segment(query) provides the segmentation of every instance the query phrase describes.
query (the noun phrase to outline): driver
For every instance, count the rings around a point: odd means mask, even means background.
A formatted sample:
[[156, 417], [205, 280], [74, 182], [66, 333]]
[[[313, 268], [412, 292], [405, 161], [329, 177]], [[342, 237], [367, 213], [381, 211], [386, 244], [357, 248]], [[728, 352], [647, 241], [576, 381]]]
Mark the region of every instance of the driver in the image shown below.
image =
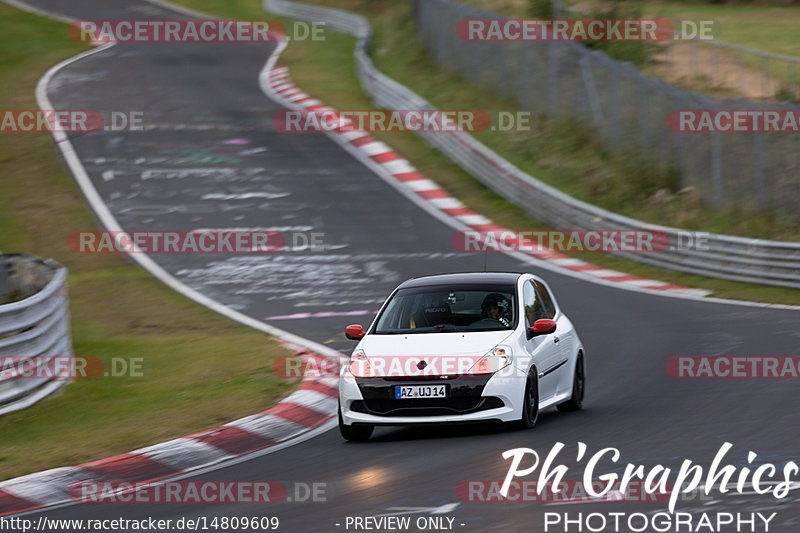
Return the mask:
[[509, 305], [508, 299], [498, 293], [491, 293], [485, 297], [481, 306], [481, 312], [483, 318], [495, 319], [501, 322], [506, 327], [510, 327], [510, 321], [506, 316], [508, 311]]

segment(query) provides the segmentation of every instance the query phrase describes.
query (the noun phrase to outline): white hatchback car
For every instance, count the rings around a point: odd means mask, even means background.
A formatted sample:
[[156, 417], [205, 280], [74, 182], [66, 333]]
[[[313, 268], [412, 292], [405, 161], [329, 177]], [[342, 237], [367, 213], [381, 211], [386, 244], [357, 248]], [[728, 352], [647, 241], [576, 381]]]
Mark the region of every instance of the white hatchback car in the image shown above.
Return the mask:
[[397, 287], [384, 304], [367, 332], [359, 325], [347, 326], [345, 333], [348, 338], [359, 341], [348, 363], [342, 367], [339, 388], [339, 425], [342, 436], [348, 440], [368, 440], [376, 425], [401, 425], [488, 421], [514, 422], [524, 427], [534, 427], [540, 409], [555, 405], [561, 411], [578, 410], [582, 406], [585, 384], [585, 351], [572, 323], [560, 309], [547, 284], [540, 278], [531, 274], [482, 272], [435, 275], [408, 280]]

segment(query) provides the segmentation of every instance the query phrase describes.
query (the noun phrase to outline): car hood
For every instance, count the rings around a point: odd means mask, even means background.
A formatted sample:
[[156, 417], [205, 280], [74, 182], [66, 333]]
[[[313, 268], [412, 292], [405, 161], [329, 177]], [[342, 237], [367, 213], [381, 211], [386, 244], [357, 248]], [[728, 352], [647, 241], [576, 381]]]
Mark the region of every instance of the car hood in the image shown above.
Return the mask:
[[[500, 331], [471, 332], [383, 335], [369, 335], [363, 339], [361, 347], [365, 352], [376, 377], [406, 377], [466, 374], [471, 367], [492, 348], [506, 340], [514, 332], [507, 330]], [[419, 363], [424, 362], [424, 366]]]

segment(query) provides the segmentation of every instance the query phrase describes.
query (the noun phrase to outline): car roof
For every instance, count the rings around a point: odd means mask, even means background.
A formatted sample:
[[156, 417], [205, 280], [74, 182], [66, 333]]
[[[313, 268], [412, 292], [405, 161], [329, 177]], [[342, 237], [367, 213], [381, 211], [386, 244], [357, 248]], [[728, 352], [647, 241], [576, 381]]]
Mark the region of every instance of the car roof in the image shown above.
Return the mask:
[[501, 272], [472, 272], [468, 273], [454, 273], [433, 275], [410, 279], [402, 283], [398, 288], [406, 288], [438, 285], [459, 284], [512, 284], [516, 282], [522, 274], [521, 273]]

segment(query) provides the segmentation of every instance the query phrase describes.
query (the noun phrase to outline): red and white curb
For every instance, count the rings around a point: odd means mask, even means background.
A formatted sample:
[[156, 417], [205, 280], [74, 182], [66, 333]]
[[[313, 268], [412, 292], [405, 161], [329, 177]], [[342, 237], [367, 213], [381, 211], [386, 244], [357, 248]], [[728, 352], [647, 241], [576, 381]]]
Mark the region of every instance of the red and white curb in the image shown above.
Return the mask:
[[[69, 495], [69, 487], [75, 483], [92, 481], [151, 482], [181, 477], [241, 461], [250, 453], [268, 453], [301, 441], [327, 429], [337, 412], [338, 377], [307, 377], [295, 392], [270, 409], [209, 430], [105, 459], [73, 466], [52, 469], [0, 482], [0, 516], [19, 513], [73, 502]], [[131, 254], [131, 259], [169, 287], [186, 297], [230, 319], [268, 334], [296, 351], [297, 356], [323, 359], [338, 358], [342, 355], [326, 346], [292, 334], [230, 308], [198, 292], [175, 278], [146, 254]], [[123, 231], [122, 227], [104, 203], [65, 132], [53, 131], [53, 137], [65, 161], [84, 195], [104, 227], [110, 231]], [[52, 67], [39, 81], [36, 88], [37, 103], [41, 109], [54, 109], [48, 97], [48, 88], [53, 76], [66, 66], [106, 50], [115, 43], [108, 43], [67, 59]], [[323, 363], [316, 363], [317, 368], [325, 367]], [[279, 43], [278, 50], [286, 45]]]
[[[34, 510], [71, 501], [69, 491], [71, 485], [87, 481], [150, 482], [171, 478], [214, 464], [268, 448], [300, 436], [332, 419], [336, 414], [338, 402], [338, 377], [313, 377], [307, 376], [296, 391], [268, 410], [226, 424], [218, 427], [109, 458], [69, 467], [56, 468], [0, 482], [0, 516]], [[301, 347], [284, 342], [289, 347], [295, 349], [297, 357], [323, 360], [327, 358], [306, 351]], [[322, 367], [321, 360], [315, 367]]]
[[[351, 147], [358, 150], [375, 164], [380, 166], [395, 180], [420, 200], [427, 204], [428, 208], [454, 220], [472, 231], [500, 234], [510, 230], [494, 223], [484, 216], [467, 208], [459, 200], [415, 169], [408, 161], [400, 156], [388, 146], [363, 131], [353, 131], [353, 121], [339, 117], [338, 111], [313, 98], [296, 87], [291, 81], [286, 66], [265, 71], [261, 76], [262, 89], [286, 107], [328, 115], [341, 126], [329, 132]], [[588, 276], [607, 282], [648, 290], [683, 294], [702, 297], [708, 295], [711, 291], [670, 284], [666, 282], [638, 277], [618, 271], [603, 268], [551, 250], [521, 252], [563, 270]]]

